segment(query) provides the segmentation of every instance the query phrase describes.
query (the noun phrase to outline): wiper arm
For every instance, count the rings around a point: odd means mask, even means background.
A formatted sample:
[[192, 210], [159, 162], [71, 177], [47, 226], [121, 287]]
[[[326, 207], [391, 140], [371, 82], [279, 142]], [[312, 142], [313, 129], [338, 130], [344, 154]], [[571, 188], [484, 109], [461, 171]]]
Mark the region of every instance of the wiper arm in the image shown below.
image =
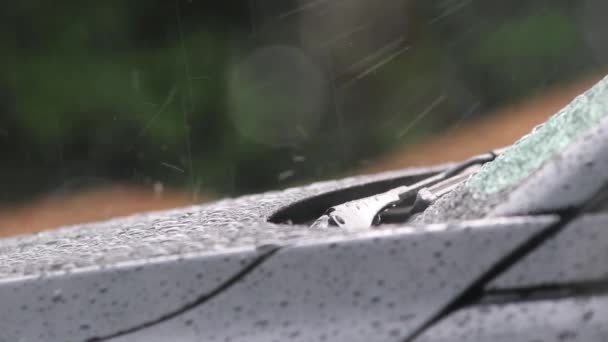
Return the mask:
[[497, 150], [468, 159], [452, 167], [445, 171], [408, 186], [401, 186], [379, 194], [368, 197], [347, 202], [330, 208], [310, 226], [316, 228], [335, 226], [347, 228], [361, 228], [377, 225], [384, 221], [390, 221], [390, 217], [383, 221], [383, 213], [404, 203], [413, 202], [413, 204], [398, 215], [403, 221], [424, 210], [438, 198], [449, 192], [478, 170], [482, 165], [495, 159], [502, 150]]

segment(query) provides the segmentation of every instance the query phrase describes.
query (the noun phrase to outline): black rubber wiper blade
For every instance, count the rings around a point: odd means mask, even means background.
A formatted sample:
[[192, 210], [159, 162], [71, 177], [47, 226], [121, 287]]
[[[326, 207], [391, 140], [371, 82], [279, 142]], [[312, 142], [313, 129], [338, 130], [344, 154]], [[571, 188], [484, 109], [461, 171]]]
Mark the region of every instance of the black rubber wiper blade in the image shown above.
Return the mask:
[[406, 216], [410, 216], [423, 210], [435, 200], [450, 191], [478, 170], [480, 166], [495, 159], [502, 150], [496, 150], [468, 159], [440, 173], [410, 185], [397, 187], [385, 192], [368, 197], [351, 201], [331, 207], [310, 226], [316, 228], [334, 226], [346, 228], [363, 228], [379, 224], [381, 220], [381, 214], [386, 210], [400, 205], [409, 201], [413, 201], [413, 206], [409, 208]]

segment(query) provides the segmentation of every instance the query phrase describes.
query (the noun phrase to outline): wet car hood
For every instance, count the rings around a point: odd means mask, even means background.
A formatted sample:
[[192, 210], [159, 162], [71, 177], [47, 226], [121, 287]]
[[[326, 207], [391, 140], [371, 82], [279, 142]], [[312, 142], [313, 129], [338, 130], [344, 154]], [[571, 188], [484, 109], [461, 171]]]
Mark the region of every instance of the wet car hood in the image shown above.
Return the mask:
[[[446, 169], [445, 165], [312, 184], [308, 186], [220, 201], [212, 204], [140, 215], [0, 241], [0, 340], [53, 341], [184, 341], [243, 340], [250, 341], [321, 340], [344, 341], [407, 341], [426, 334], [429, 328], [450, 314], [484, 296], [486, 291], [559, 282], [567, 276], [541, 262], [549, 258], [551, 245], [563, 259], [574, 258], [563, 252], [569, 245], [562, 240], [565, 233], [580, 244], [593, 240], [596, 244], [585, 245], [594, 250], [606, 249], [597, 229], [594, 235], [584, 235], [607, 221], [603, 215], [574, 211], [601, 189], [608, 178], [606, 136], [607, 121], [601, 117], [584, 128], [564, 148], [553, 151], [515, 185], [482, 196], [463, 187], [443, 197], [416, 222], [361, 229], [312, 229], [303, 223], [328, 206], [390, 188], [396, 184], [408, 184]], [[563, 113], [574, 118], [581, 108], [603, 108], [607, 97], [603, 95], [605, 80]], [[581, 273], [568, 273], [577, 280], [600, 279], [608, 273], [604, 264], [588, 262], [580, 266]]]

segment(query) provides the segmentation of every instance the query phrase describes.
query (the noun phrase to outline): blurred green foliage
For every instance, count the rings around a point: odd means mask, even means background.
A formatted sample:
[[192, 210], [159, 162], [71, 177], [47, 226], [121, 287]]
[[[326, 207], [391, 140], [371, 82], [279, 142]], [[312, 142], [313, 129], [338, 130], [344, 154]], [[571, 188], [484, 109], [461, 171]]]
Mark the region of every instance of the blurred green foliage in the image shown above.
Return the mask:
[[[402, 14], [409, 50], [350, 87], [341, 88], [328, 95], [334, 102], [322, 116], [320, 128], [314, 132], [293, 131], [306, 137], [300, 143], [283, 146], [269, 146], [240, 135], [228, 114], [227, 75], [232, 66], [257, 47], [273, 43], [256, 36], [254, 5], [272, 0], [215, 2], [209, 1], [74, 1], [48, 2], [26, 0], [5, 3], [0, 14], [0, 64], [0, 149], [3, 159], [0, 175], [1, 200], [9, 201], [49, 190], [61, 190], [74, 184], [93, 185], [106, 182], [165, 183], [191, 190], [224, 194], [235, 194], [261, 190], [338, 175], [384, 153], [556, 83], [563, 82], [602, 65], [587, 47], [580, 12], [583, 1], [409, 1], [408, 12]], [[260, 106], [273, 106], [272, 98], [260, 98]], [[294, 25], [276, 23], [273, 30], [282, 31]], [[280, 1], [274, 7], [288, 8], [294, 1]], [[302, 45], [296, 38], [290, 45]], [[276, 104], [291, 100], [278, 98]]]
[[564, 12], [554, 8], [549, 8], [541, 11], [537, 11], [501, 24], [482, 38], [477, 47], [471, 51], [471, 58], [475, 64], [484, 69], [496, 79], [513, 80], [509, 85], [508, 91], [515, 94], [524, 95], [529, 85], [544, 79], [553, 72], [556, 65], [567, 56], [574, 54], [579, 36], [575, 22]]

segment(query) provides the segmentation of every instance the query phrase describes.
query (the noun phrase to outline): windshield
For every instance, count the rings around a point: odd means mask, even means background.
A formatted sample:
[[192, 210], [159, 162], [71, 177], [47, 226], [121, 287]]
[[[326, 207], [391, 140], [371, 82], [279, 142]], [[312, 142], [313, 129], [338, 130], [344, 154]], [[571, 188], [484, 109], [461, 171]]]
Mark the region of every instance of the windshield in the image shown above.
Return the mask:
[[[5, 226], [41, 228], [145, 210], [156, 209], [269, 190], [349, 175], [460, 159], [512, 143], [602, 76], [608, 54], [604, 16], [608, 7], [602, 0], [568, 1], [525, 0], [508, 1], [434, 0], [342, 1], [308, 0], [190, 1], [76, 1], [44, 2], [30, 0], [7, 2], [0, 13], [1, 68], [0, 73], [0, 149], [3, 160], [0, 177], [0, 222]], [[62, 219], [61, 208], [82, 207], [82, 217]], [[29, 209], [42, 207], [48, 211], [38, 222], [23, 223], [37, 214]], [[49, 204], [48, 198], [64, 200], [70, 194], [69, 204]], [[94, 192], [96, 197], [73, 195]], [[24, 208], [19, 217], [10, 216]]]

